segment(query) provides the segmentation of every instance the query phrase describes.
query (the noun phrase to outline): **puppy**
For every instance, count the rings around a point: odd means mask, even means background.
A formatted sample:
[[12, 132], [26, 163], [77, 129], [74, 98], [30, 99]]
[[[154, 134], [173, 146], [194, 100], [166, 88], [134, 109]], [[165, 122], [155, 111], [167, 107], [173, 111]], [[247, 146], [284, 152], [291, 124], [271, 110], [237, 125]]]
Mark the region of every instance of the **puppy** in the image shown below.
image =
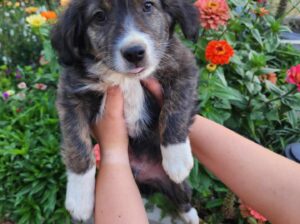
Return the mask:
[[[84, 221], [90, 218], [94, 209], [95, 162], [90, 135], [90, 124], [101, 118], [104, 108], [106, 96], [106, 91], [109, 86], [119, 85], [124, 95], [124, 114], [128, 129], [130, 144], [129, 154], [132, 170], [139, 186], [162, 192], [176, 205], [181, 216], [188, 223], [195, 224], [200, 222], [196, 210], [191, 207], [191, 190], [185, 180], [193, 166], [193, 160], [190, 143], [188, 137], [188, 130], [197, 111], [197, 97], [198, 71], [193, 55], [174, 35], [175, 27], [178, 23], [185, 37], [191, 40], [197, 39], [199, 29], [198, 12], [189, 0], [73, 0], [71, 4], [61, 17], [52, 32], [52, 43], [57, 52], [62, 68], [58, 89], [57, 106], [63, 138], [62, 147], [62, 154], [67, 170], [67, 180], [66, 207], [75, 219]], [[160, 82], [165, 98], [161, 109], [153, 97], [142, 85], [140, 81], [149, 77], [154, 77]]]

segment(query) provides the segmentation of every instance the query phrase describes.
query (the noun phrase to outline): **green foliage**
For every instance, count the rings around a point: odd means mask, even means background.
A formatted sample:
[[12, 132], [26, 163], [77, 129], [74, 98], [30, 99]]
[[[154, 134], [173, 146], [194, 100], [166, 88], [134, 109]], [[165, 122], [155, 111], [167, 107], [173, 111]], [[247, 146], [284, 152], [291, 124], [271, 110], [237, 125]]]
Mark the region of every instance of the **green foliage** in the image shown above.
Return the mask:
[[[259, 6], [255, 1], [230, 0], [229, 2], [231, 10], [231, 18], [227, 26], [219, 30], [201, 30], [197, 44], [186, 42], [187, 46], [194, 50], [200, 70], [200, 80], [199, 95], [201, 103], [200, 110], [202, 115], [223, 125], [272, 150], [281, 153], [285, 146], [291, 143], [300, 141], [300, 95], [295, 86], [286, 83], [286, 73], [289, 68], [300, 63], [300, 53], [290, 45], [280, 43], [279, 38], [280, 32], [289, 30], [271, 15], [257, 16], [253, 13]], [[201, 216], [208, 223], [250, 223], [257, 223], [255, 219], [249, 218], [244, 220], [235, 213], [238, 208], [238, 203], [233, 201], [229, 202], [232, 217], [228, 216], [228, 203], [226, 199], [229, 193], [227, 188], [216, 178], [200, 164], [196, 164], [190, 176], [190, 181], [194, 191], [193, 200]], [[230, 63], [219, 67], [213, 72], [206, 69], [205, 49], [210, 40], [226, 40], [234, 48], [235, 54]], [[268, 80], [262, 80], [262, 75], [275, 73], [277, 77], [276, 85]]]
[[[0, 220], [7, 219], [18, 221], [18, 223], [70, 223], [69, 217], [64, 208], [65, 181], [64, 166], [61, 161], [59, 150], [60, 140], [58, 119], [54, 103], [56, 92], [56, 77], [44, 68], [33, 69], [31, 66], [19, 67], [17, 73], [23, 77], [15, 79], [15, 71], [8, 75], [6, 74], [7, 68], [3, 65], [0, 72], [1, 84], [0, 82], [0, 89], [5, 89], [9, 88], [15, 91], [15, 95], [11, 96], [7, 101], [0, 100], [0, 180], [1, 184], [0, 189]], [[34, 88], [35, 83], [44, 83], [49, 87], [45, 91]], [[18, 89], [17, 84], [22, 81], [26, 82], [28, 88], [24, 89]], [[25, 94], [25, 99], [19, 96], [20, 93]]]
[[[256, 10], [258, 4], [251, 2], [231, 1], [231, 8], [242, 7], [242, 12], [237, 12], [232, 9], [232, 18], [225, 30], [206, 32], [198, 43], [197, 55], [200, 69], [201, 79], [199, 93], [201, 100], [201, 109], [203, 115], [224, 125], [267, 147], [279, 152], [288, 144], [300, 140], [299, 130], [300, 120], [300, 94], [296, 92], [295, 87], [286, 83], [286, 71], [292, 66], [300, 63], [300, 53], [288, 45], [281, 45], [279, 41], [280, 32], [288, 29], [282, 26], [270, 15], [266, 15], [262, 17], [256, 16], [252, 13]], [[216, 71], [211, 73], [205, 69], [205, 62], [203, 54], [207, 41], [213, 39], [225, 39], [234, 47], [235, 55], [232, 59], [230, 64], [218, 67]], [[260, 75], [273, 73], [275, 72], [278, 78], [276, 85], [267, 80], [262, 82]]]
[[0, 15], [3, 15], [3, 17], [0, 21], [0, 64], [21, 65], [26, 65], [34, 63], [38, 61], [42, 47], [40, 40], [39, 42], [37, 36], [33, 33], [31, 27], [27, 26], [25, 21], [26, 15], [24, 8], [20, 7], [14, 7], [14, 2], [12, 6], [7, 6], [6, 2], [0, 2]]

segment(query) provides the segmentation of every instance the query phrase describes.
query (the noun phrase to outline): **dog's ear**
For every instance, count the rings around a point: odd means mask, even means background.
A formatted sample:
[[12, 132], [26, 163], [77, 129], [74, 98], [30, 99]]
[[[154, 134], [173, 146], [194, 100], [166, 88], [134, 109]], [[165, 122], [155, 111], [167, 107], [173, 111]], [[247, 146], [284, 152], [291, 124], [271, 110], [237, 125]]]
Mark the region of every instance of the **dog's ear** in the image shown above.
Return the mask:
[[58, 22], [53, 28], [51, 34], [51, 41], [52, 45], [57, 52], [58, 53], [59, 61], [62, 65], [72, 65], [76, 63], [80, 62], [80, 60], [83, 49], [85, 49], [86, 42], [85, 26], [83, 23], [83, 13], [82, 4], [76, 1], [72, 1], [71, 5], [65, 11], [60, 18]]
[[173, 21], [172, 20], [171, 27], [171, 32], [173, 32], [175, 24], [178, 22], [186, 38], [191, 40], [195, 42], [198, 38], [199, 28], [199, 12], [190, 0], [164, 0], [162, 1], [163, 3], [164, 9], [171, 17]]

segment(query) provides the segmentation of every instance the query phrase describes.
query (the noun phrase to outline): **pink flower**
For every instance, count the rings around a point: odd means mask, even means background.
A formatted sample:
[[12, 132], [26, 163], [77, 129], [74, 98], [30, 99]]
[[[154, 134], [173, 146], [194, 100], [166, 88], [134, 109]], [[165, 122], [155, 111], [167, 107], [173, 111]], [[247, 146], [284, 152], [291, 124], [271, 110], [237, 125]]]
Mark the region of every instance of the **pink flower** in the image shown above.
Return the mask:
[[299, 93], [300, 91], [300, 64], [297, 65], [292, 67], [287, 71], [287, 76], [286, 81], [291, 84], [295, 84], [298, 88]]
[[259, 221], [266, 222], [267, 220], [265, 217], [253, 209], [248, 206], [245, 207], [247, 207], [249, 211], [251, 216], [257, 220]]
[[47, 85], [46, 85], [42, 83], [36, 83], [34, 86], [34, 88], [41, 90], [46, 90], [47, 89]]
[[100, 161], [100, 148], [99, 144], [96, 144], [93, 149], [95, 158], [96, 160], [96, 164], [98, 168]]
[[242, 202], [244, 201], [239, 200], [240, 205], [239, 206], [240, 211], [243, 218], [252, 217], [258, 221], [258, 223], [263, 223], [267, 222], [267, 219], [262, 215], [247, 205]]
[[226, 0], [197, 0], [194, 4], [199, 10], [200, 14], [199, 17], [201, 25], [202, 26], [206, 29], [217, 29], [222, 25], [226, 25], [228, 20], [230, 17], [229, 12], [229, 8], [227, 3]]
[[24, 82], [22, 82], [17, 85], [19, 89], [26, 89], [27, 87], [26, 83]]

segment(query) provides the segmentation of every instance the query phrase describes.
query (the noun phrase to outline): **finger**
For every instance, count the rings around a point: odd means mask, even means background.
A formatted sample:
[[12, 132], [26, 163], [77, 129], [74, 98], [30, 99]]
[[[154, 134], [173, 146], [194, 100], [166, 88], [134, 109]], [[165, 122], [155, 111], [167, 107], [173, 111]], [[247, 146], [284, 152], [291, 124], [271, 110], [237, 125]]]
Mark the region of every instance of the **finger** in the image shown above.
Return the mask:
[[157, 80], [153, 78], [148, 78], [150, 79], [142, 80], [142, 84], [150, 91], [157, 100], [158, 101], [161, 106], [163, 102], [163, 91], [161, 87], [161, 86]]
[[123, 106], [124, 102], [123, 95], [121, 89], [117, 86], [113, 86], [115, 87], [110, 87], [107, 91], [105, 106], [104, 115], [105, 116], [107, 115], [117, 117], [123, 116]]

